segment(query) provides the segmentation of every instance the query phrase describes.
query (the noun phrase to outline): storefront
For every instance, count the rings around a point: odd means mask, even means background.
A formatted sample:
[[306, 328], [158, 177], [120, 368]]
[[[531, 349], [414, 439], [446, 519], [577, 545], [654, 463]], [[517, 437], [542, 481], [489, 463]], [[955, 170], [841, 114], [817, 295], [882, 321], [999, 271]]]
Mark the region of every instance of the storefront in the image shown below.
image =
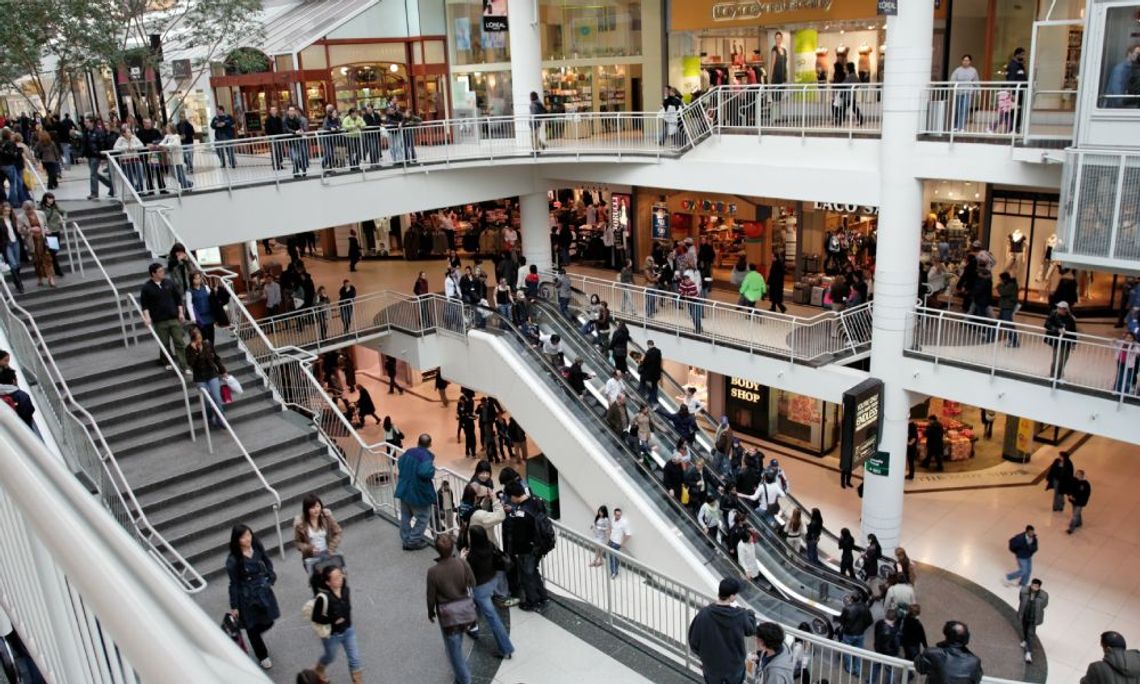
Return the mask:
[[765, 386], [750, 380], [710, 373], [708, 378], [709, 406], [710, 413], [715, 416], [727, 416], [733, 429], [741, 434], [789, 446], [816, 456], [822, 456], [832, 451], [838, 443], [840, 426], [838, 404]]
[[[1033, 43], [1034, 20], [1064, 20], [1079, 19], [1083, 16], [1084, 0], [953, 0], [949, 13], [946, 66], [937, 78], [945, 80], [964, 54], [971, 54], [982, 81], [1004, 81], [1013, 52], [1020, 47], [1028, 51]], [[1080, 26], [1061, 26], [1038, 32], [1037, 54], [1049, 57], [1040, 64], [1045, 67], [1038, 72], [1038, 78], [1043, 80], [1042, 90], [1075, 90], [1080, 58], [1083, 31]]]
[[[661, 4], [636, 0], [603, 0], [588, 3], [580, 0], [538, 0], [541, 62], [544, 102], [551, 112], [638, 112], [655, 107], [662, 82], [655, 66], [660, 60], [660, 40], [652, 38], [661, 33]], [[509, 28], [483, 19], [483, 0], [451, 0], [446, 4], [449, 48], [452, 59], [450, 70], [451, 94], [457, 116], [492, 116], [513, 114], [510, 71]]]
[[576, 263], [618, 270], [633, 249], [636, 206], [630, 186], [615, 186], [598, 184], [557, 189], [548, 192], [552, 251], [557, 244], [559, 231], [564, 224], [571, 228], [573, 240], [570, 246], [571, 260]]

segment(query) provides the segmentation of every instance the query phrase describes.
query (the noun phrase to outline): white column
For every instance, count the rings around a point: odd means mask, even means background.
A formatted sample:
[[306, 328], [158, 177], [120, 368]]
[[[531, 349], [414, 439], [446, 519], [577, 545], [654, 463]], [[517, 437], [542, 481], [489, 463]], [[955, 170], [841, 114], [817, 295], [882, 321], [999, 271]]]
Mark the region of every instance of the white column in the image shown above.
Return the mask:
[[871, 363], [871, 374], [884, 382], [883, 425], [880, 450], [890, 453], [889, 476], [865, 474], [862, 514], [862, 532], [875, 534], [886, 552], [898, 545], [902, 523], [907, 425], [912, 395], [902, 388], [903, 376], [898, 369], [905, 345], [907, 316], [916, 303], [918, 284], [918, 261], [921, 244], [919, 225], [922, 214], [922, 182], [915, 175], [911, 154], [918, 129], [922, 90], [929, 82], [932, 58], [933, 0], [909, 0], [898, 4], [898, 16], [888, 17], [886, 61], [882, 106], [881, 171], [881, 203], [878, 222], [878, 240]]
[[[541, 51], [538, 18], [535, 12], [539, 0], [517, 0], [508, 3], [508, 21], [511, 62], [512, 95], [514, 116], [526, 118], [529, 114], [530, 92], [536, 92], [542, 99], [543, 91], [541, 73]], [[529, 124], [519, 123], [515, 125], [515, 136], [520, 146], [529, 147], [531, 143]]]
[[551, 269], [552, 264], [550, 242], [549, 213], [548, 199], [545, 192], [535, 192], [520, 196], [520, 214], [522, 249], [528, 267], [532, 264], [537, 265], [540, 271]]

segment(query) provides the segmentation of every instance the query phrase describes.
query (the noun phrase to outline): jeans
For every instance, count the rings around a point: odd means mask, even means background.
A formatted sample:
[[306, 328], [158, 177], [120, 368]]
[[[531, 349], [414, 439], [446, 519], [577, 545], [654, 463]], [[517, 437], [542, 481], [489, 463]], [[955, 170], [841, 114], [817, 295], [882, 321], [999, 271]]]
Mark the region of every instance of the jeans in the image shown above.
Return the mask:
[[[616, 578], [618, 574], [619, 559], [616, 553], [614, 554], [609, 554], [609, 560], [608, 558], [610, 576]], [[609, 547], [615, 551], [621, 551], [621, 545], [610, 541], [607, 543]]]
[[1006, 580], [1012, 580], [1018, 577], [1020, 586], [1025, 586], [1029, 583], [1032, 572], [1032, 558], [1017, 558], [1018, 570], [1011, 572], [1006, 575]]
[[182, 165], [174, 165], [174, 175], [182, 189], [187, 189], [193, 186], [187, 177], [185, 167]]
[[114, 196], [114, 189], [109, 177], [99, 173], [100, 159], [96, 158], [89, 158], [87, 162], [89, 170], [89, 184], [90, 182], [89, 194], [94, 197], [98, 197], [99, 193], [99, 183], [102, 183], [108, 187], [110, 196]]
[[[428, 523], [429, 507], [413, 507], [401, 499], [400, 504], [401, 513], [400, 520], [400, 536], [404, 547], [422, 546], [427, 544], [424, 533]], [[415, 524], [410, 521], [414, 516]]]
[[[210, 423], [218, 427], [222, 426], [221, 414], [223, 411], [223, 403], [220, 390], [221, 386], [221, 378], [215, 377], [205, 382], [195, 382], [196, 385], [199, 390], [206, 390], [217, 406], [219, 411], [217, 416], [210, 415]], [[212, 408], [209, 413], [213, 413]]]
[[1077, 528], [1081, 527], [1083, 524], [1082, 516], [1083, 506], [1072, 505], [1072, 515], [1068, 529], [1071, 532]]
[[231, 139], [215, 139], [215, 152], [219, 160], [220, 166], [224, 168], [226, 159], [228, 158], [231, 168], [236, 168], [236, 164], [234, 151]]
[[23, 183], [22, 176], [16, 166], [12, 165], [7, 165], [0, 168], [7, 180], [9, 186], [8, 201], [15, 211], [20, 205], [23, 189]]
[[[176, 319], [153, 322], [153, 329], [161, 345], [170, 350], [179, 367], [179, 371], [188, 367], [186, 362], [185, 351], [187, 343], [185, 333], [180, 322]], [[166, 364], [166, 356], [160, 353], [159, 363]]]
[[1068, 341], [1063, 341], [1057, 338], [1048, 338], [1046, 340], [1052, 339], [1056, 345], [1053, 348], [1053, 360], [1051, 370], [1051, 376], [1061, 379], [1064, 377], [1064, 371], [1073, 347], [1073, 343]]
[[289, 155], [291, 159], [293, 168], [293, 174], [296, 175], [307, 172], [309, 164], [308, 142], [302, 137], [299, 136], [289, 143]]
[[322, 665], [327, 666], [335, 660], [337, 646], [343, 646], [347, 657], [350, 671], [356, 672], [362, 669], [359, 649], [354, 626], [350, 626], [342, 633], [333, 633], [327, 638], [321, 641], [325, 652], [320, 656], [319, 661]]
[[558, 296], [558, 306], [561, 313], [565, 316], [569, 317], [570, 313], [569, 309], [570, 299], [569, 297], [564, 297]]
[[1116, 377], [1114, 385], [1114, 391], [1119, 393], [1132, 394], [1131, 389], [1134, 383], [1134, 377], [1135, 373], [1134, 368], [1128, 367], [1125, 363], [1117, 361], [1117, 368]]
[[404, 149], [405, 159], [412, 161], [416, 161], [415, 138], [414, 131], [406, 129], [403, 132]]
[[967, 92], [960, 92], [956, 95], [955, 102], [955, 119], [954, 126], [955, 130], [963, 130], [968, 123], [972, 99], [972, 94]]
[[633, 311], [631, 295], [628, 290], [622, 290], [622, 298], [621, 305], [620, 309], [622, 313], [630, 313]]
[[809, 561], [816, 564], [820, 563], [818, 552], [818, 538], [805, 538], [806, 550], [806, 556]]
[[[1013, 323], [1014, 308], [1012, 308], [1001, 307], [999, 310], [999, 320]], [[1019, 337], [1016, 329], [1010, 328], [1006, 334], [1009, 346], [1014, 347], [1019, 346]]]
[[492, 597], [497, 594], [500, 584], [505, 581], [505, 573], [498, 573], [494, 579], [474, 588], [474, 600], [479, 613], [488, 622], [500, 653], [506, 655], [513, 653], [515, 649], [492, 601]]
[[13, 282], [19, 292], [23, 291], [22, 281], [19, 272], [21, 266], [20, 257], [20, 248], [19, 237], [17, 240], [9, 243], [6, 245], [3, 256], [11, 270]]
[[70, 143], [60, 143], [62, 153], [62, 157], [61, 159], [62, 163], [69, 165], [73, 164], [72, 148]]
[[658, 400], [658, 383], [641, 378], [639, 381], [639, 392], [645, 397], [651, 408], [655, 408]]
[[194, 151], [191, 147], [187, 146], [183, 148], [183, 156], [184, 164], [188, 173], [194, 173], [194, 168], [193, 162], [194, 156]]
[[143, 180], [144, 174], [142, 162], [137, 159], [131, 160], [123, 160], [122, 167], [128, 181], [136, 192], [141, 192], [143, 187]]
[[1053, 494], [1052, 509], [1054, 512], [1063, 511], [1065, 499], [1062, 483], [1061, 481], [1053, 479], [1050, 483], [1052, 487]]
[[702, 325], [703, 305], [697, 302], [690, 302], [688, 305], [690, 316], [694, 327], [694, 331], [698, 334], [702, 334]]
[[[892, 666], [877, 662], [872, 663], [871, 672], [869, 680], [870, 684], [892, 684], [893, 680], [894, 669]], [[885, 670], [885, 676], [882, 674]]]
[[340, 316], [343, 324], [344, 334], [348, 334], [349, 330], [351, 329], [354, 310], [354, 304], [350, 302], [340, 304]]
[[468, 669], [463, 653], [463, 642], [464, 632], [460, 631], [454, 634], [442, 633], [444, 643], [447, 653], [455, 678], [456, 684], [471, 684], [471, 675]]
[[[845, 654], [842, 657], [842, 663], [844, 671], [853, 674], [858, 677], [861, 672], [861, 659], [857, 659], [853, 656]], [[858, 648], [863, 648], [865, 638], [864, 634], [853, 635], [843, 634], [841, 638], [842, 643]]]
[[537, 557], [532, 553], [517, 555], [519, 571], [524, 594], [524, 602], [532, 607], [549, 599], [540, 571]]

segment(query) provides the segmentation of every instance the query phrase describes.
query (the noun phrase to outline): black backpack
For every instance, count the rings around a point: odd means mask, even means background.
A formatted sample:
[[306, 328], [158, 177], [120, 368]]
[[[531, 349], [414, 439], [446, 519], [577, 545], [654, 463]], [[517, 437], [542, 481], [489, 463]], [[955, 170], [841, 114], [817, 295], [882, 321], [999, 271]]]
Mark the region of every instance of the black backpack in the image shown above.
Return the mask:
[[532, 516], [534, 520], [535, 532], [533, 543], [533, 553], [540, 558], [546, 555], [555, 548], [556, 540], [556, 533], [553, 523], [548, 514], [545, 504], [542, 500], [535, 498], [535, 506]]

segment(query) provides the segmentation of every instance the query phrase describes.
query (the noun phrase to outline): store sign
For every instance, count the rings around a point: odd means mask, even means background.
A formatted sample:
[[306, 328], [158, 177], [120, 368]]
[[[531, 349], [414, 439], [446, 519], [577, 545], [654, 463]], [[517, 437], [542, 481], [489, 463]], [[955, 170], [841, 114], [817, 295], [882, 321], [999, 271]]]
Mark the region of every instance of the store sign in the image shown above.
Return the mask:
[[669, 238], [670, 216], [668, 205], [663, 203], [655, 203], [652, 207], [651, 215], [652, 215], [651, 233], [654, 240], [664, 240]]
[[864, 464], [865, 472], [871, 474], [883, 476], [889, 475], [890, 456], [889, 452], [877, 451], [873, 455], [866, 460]]
[[883, 383], [879, 379], [870, 378], [844, 393], [842, 403], [844, 412], [842, 422], [840, 464], [841, 471], [850, 472], [876, 454], [878, 448], [880, 428], [882, 421], [882, 405]]
[[615, 248], [623, 250], [626, 246], [626, 240], [629, 234], [629, 217], [631, 198], [630, 194], [611, 193], [611, 203], [610, 222]]
[[828, 12], [831, 8], [834, 0], [771, 0], [767, 1], [751, 0], [750, 1], [722, 2], [714, 4], [712, 8], [712, 17], [714, 21], [737, 21], [763, 18], [768, 16], [792, 12], [813, 11]]
[[818, 211], [827, 211], [839, 213], [854, 214], [873, 216], [878, 214], [879, 208], [874, 206], [836, 203], [828, 203], [814, 202], [814, 209]]
[[898, 0], [877, 0], [877, 14], [880, 16], [898, 16]]
[[761, 385], [756, 382], [735, 377], [729, 377], [727, 400], [746, 404], [750, 407], [760, 404], [763, 399], [761, 391]]
[[172, 76], [175, 80], [189, 80], [192, 76], [192, 70], [191, 61], [188, 59], [171, 60]]
[[682, 200], [681, 205], [683, 210], [689, 212], [694, 212], [698, 211], [712, 213], [735, 215], [738, 210], [738, 206], [734, 203], [728, 203], [721, 201], [703, 199], [699, 200]]
[[482, 20], [483, 31], [486, 33], [493, 33], [506, 32], [508, 29], [507, 4], [507, 0], [490, 0], [484, 2], [484, 10]]

